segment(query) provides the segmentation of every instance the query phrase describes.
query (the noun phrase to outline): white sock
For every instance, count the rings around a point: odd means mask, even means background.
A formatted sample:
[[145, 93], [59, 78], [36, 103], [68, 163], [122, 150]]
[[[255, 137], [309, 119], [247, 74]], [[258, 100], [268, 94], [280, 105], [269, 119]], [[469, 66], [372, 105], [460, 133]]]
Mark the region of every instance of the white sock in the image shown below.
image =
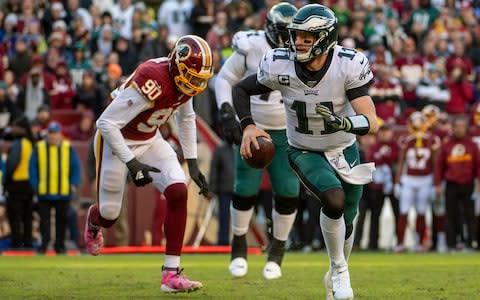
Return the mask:
[[442, 246], [446, 246], [446, 237], [445, 232], [438, 232], [437, 235], [437, 245]]
[[347, 265], [344, 254], [345, 236], [346, 227], [344, 221], [343, 215], [338, 219], [332, 219], [326, 216], [322, 210], [320, 217], [320, 224], [322, 232], [325, 242], [327, 250], [330, 260], [330, 268], [338, 268], [343, 267]]
[[254, 211], [253, 207], [250, 209], [246, 211], [239, 210], [235, 209], [231, 204], [230, 208], [231, 222], [232, 231], [234, 235], [240, 236], [245, 234], [248, 232], [250, 221]]
[[354, 239], [354, 234], [355, 230], [353, 230], [349, 237], [344, 243], [344, 250], [343, 248], [344, 256], [347, 263], [352, 250]]
[[295, 220], [296, 215], [296, 211], [293, 213], [287, 215], [278, 213], [274, 208], [272, 211], [273, 230], [273, 234], [274, 238], [280, 241], [285, 241], [287, 240], [292, 227]]
[[169, 268], [176, 268], [180, 267], [180, 256], [170, 255], [165, 255], [164, 262], [164, 267]]

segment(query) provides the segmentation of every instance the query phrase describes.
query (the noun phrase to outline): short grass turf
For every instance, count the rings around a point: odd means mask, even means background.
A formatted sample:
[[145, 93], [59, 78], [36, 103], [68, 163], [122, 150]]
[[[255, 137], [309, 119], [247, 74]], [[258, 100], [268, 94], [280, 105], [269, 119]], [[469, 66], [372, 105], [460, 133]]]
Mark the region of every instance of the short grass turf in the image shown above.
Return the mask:
[[[163, 294], [160, 290], [160, 270], [163, 260], [163, 255], [117, 255], [60, 257], [0, 257], [0, 299], [178, 299], [272, 299], [276, 300], [289, 299], [299, 300], [306, 299], [325, 299], [323, 283], [322, 279], [328, 265], [326, 253], [320, 252], [311, 254], [287, 253], [283, 265], [283, 278], [273, 281], [266, 281], [261, 274], [265, 259], [265, 255], [249, 257], [249, 275], [240, 279], [231, 279], [227, 269], [229, 255], [183, 255], [182, 264], [189, 278], [202, 281], [204, 288], [194, 293], [170, 295]], [[480, 299], [480, 254], [475, 253], [448, 255], [424, 254], [353, 253], [350, 262], [351, 279], [356, 299]]]

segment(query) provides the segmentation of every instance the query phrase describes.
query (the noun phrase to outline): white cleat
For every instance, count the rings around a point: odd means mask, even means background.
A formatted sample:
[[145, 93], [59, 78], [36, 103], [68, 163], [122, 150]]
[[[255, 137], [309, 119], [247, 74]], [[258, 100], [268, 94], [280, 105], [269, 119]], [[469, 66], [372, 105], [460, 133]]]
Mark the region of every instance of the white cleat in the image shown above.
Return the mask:
[[335, 300], [350, 300], [354, 297], [350, 282], [350, 278], [348, 268], [347, 266], [337, 269], [332, 271], [332, 281], [333, 295]]
[[326, 300], [335, 300], [333, 293], [333, 284], [330, 271], [327, 271], [324, 276], [323, 281], [324, 279], [324, 283], [326, 295]]
[[268, 261], [265, 266], [263, 270], [263, 275], [265, 279], [272, 280], [280, 278], [282, 275], [281, 268], [277, 263], [272, 261]]
[[243, 277], [247, 274], [248, 270], [248, 264], [246, 259], [241, 257], [236, 257], [238, 258], [233, 259], [230, 264], [229, 266], [229, 270], [232, 276], [238, 278]]

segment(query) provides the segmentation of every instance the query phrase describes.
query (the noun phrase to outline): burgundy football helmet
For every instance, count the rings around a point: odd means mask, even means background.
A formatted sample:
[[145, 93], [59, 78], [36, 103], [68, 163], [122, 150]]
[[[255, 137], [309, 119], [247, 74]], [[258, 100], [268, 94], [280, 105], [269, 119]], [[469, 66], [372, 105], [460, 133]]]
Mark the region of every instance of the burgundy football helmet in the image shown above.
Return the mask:
[[199, 95], [207, 86], [207, 82], [213, 76], [212, 58], [211, 49], [205, 40], [195, 35], [187, 35], [178, 39], [174, 47], [169, 55], [169, 65], [170, 71], [174, 79], [176, 85], [179, 90], [186, 95], [191, 96]]

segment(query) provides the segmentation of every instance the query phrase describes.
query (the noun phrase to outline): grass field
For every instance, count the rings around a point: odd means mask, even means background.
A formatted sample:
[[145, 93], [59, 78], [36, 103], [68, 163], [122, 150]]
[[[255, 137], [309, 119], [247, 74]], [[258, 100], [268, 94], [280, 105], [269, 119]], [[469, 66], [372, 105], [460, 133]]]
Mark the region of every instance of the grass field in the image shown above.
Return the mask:
[[[249, 274], [243, 279], [231, 279], [227, 269], [229, 255], [184, 255], [181, 261], [189, 278], [202, 281], [205, 287], [195, 293], [187, 294], [167, 295], [160, 293], [160, 270], [163, 260], [163, 255], [106, 255], [97, 257], [83, 256], [69, 257], [65, 256], [55, 257], [0, 257], [0, 299], [196, 299], [272, 299], [276, 300], [289, 299], [299, 300], [308, 299], [324, 299], [323, 275], [327, 268], [327, 258], [325, 252], [311, 254], [287, 253], [283, 266], [283, 277], [275, 281], [266, 281], [261, 275], [265, 256], [249, 256]], [[353, 253], [350, 263], [350, 274], [356, 299], [480, 299], [480, 257], [479, 253], [448, 255], [426, 254], [406, 254], [398, 255], [379, 253]]]

